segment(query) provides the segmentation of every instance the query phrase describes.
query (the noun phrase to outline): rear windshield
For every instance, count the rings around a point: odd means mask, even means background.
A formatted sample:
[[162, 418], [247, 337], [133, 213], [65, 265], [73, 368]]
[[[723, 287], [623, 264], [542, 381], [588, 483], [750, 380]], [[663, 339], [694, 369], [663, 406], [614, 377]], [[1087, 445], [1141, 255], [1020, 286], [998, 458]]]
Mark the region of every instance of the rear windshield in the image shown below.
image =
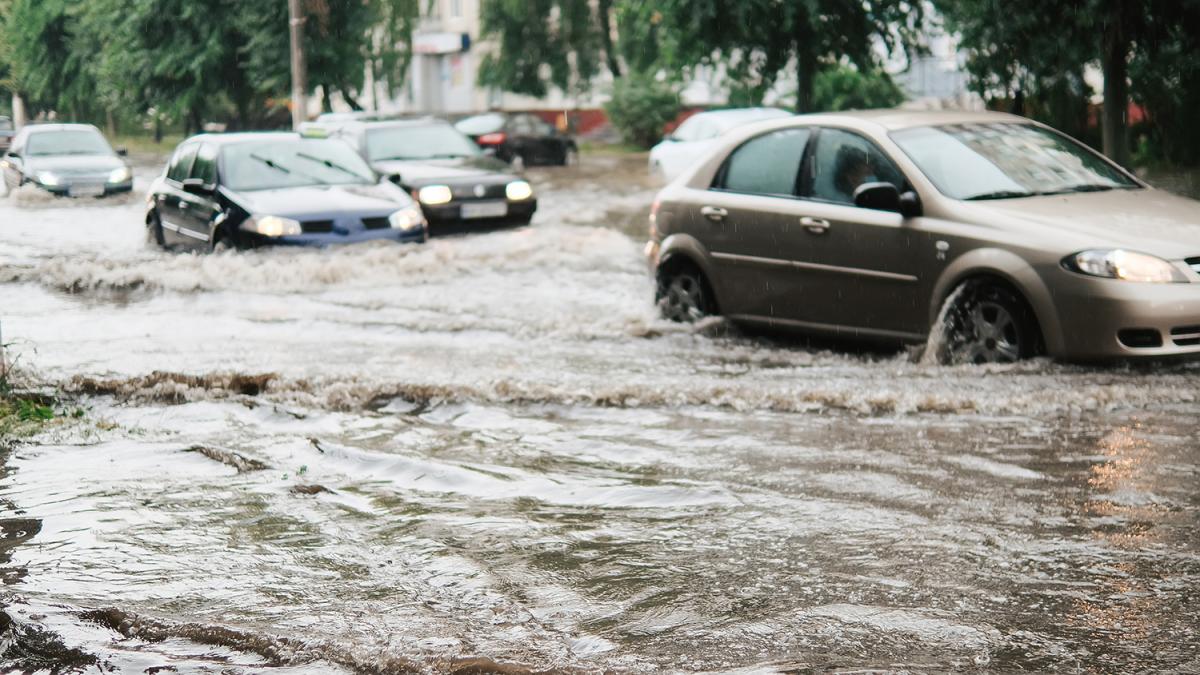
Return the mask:
[[445, 158], [476, 157], [482, 155], [481, 151], [475, 143], [461, 132], [449, 125], [400, 126], [379, 128], [368, 131], [367, 138], [368, 155], [371, 161], [402, 160], [421, 160]]
[[221, 167], [222, 182], [232, 190], [249, 191], [323, 185], [366, 185], [375, 183], [375, 174], [353, 150], [341, 142], [332, 140], [283, 139], [241, 143], [227, 147], [222, 154]]
[[505, 116], [498, 114], [487, 114], [463, 119], [454, 126], [461, 132], [470, 135], [480, 135], [498, 132], [502, 129], [505, 123]]
[[97, 130], [78, 130], [46, 131], [31, 134], [26, 142], [26, 153], [30, 156], [89, 155], [112, 155], [113, 151], [107, 142]]
[[0, 130], [9, 131], [13, 130], [13, 125], [12, 121], [6, 118], [0, 117]]
[[1040, 195], [1136, 188], [1138, 184], [1111, 164], [1079, 143], [1065, 136], [1031, 124], [1011, 123], [961, 124], [907, 129], [890, 134], [893, 139], [942, 193], [954, 199], [973, 200], [1017, 198]]

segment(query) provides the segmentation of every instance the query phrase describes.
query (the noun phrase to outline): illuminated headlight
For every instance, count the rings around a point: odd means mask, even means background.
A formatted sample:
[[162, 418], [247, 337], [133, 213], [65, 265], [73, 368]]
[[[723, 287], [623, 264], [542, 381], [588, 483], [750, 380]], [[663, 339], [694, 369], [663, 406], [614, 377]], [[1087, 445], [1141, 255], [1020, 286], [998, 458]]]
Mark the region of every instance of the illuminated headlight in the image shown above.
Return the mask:
[[424, 226], [425, 220], [422, 213], [419, 208], [412, 206], [393, 213], [389, 218], [389, 222], [392, 228], [403, 231], [409, 231], [418, 229]]
[[128, 167], [121, 167], [111, 172], [108, 177], [107, 182], [113, 184], [123, 183], [132, 179], [132, 173]]
[[418, 199], [422, 204], [431, 205], [440, 205], [449, 203], [453, 197], [450, 186], [440, 185], [432, 185], [421, 188], [418, 193]]
[[43, 171], [36, 174], [37, 182], [43, 186], [52, 187], [58, 186], [60, 184], [59, 177], [54, 173], [47, 171]]
[[254, 216], [243, 222], [241, 229], [269, 237], [276, 237], [302, 234], [301, 224], [296, 220], [274, 216]]
[[1175, 283], [1188, 281], [1181, 271], [1167, 261], [1150, 255], [1118, 249], [1085, 251], [1069, 257], [1062, 262], [1067, 269], [1091, 276], [1137, 282], [1150, 283]]
[[506, 195], [508, 200], [515, 201], [521, 201], [529, 199], [533, 196], [533, 190], [530, 184], [525, 181], [515, 181], [508, 184], [506, 188]]

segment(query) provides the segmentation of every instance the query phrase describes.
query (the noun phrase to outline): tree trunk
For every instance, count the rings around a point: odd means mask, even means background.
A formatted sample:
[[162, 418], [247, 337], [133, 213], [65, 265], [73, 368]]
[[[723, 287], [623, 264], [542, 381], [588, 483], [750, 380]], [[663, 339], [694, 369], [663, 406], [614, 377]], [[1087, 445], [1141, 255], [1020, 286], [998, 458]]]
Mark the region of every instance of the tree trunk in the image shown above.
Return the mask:
[[360, 111], [364, 110], [355, 96], [351, 94], [349, 88], [342, 87], [338, 89], [344, 101], [350, 106], [353, 111]]
[[1103, 43], [1102, 65], [1104, 73], [1102, 131], [1104, 153], [1111, 159], [1124, 166], [1128, 163], [1127, 112], [1129, 99], [1127, 82], [1129, 42], [1121, 24], [1123, 0], [1117, 0], [1105, 28]]
[[623, 75], [612, 37], [612, 0], [598, 0], [598, 16], [601, 42], [606, 56], [607, 66], [614, 79]]
[[800, 114], [814, 112], [814, 83], [818, 68], [816, 56], [807, 51], [811, 45], [803, 44], [798, 44], [797, 55], [797, 76], [798, 82], [796, 111]]

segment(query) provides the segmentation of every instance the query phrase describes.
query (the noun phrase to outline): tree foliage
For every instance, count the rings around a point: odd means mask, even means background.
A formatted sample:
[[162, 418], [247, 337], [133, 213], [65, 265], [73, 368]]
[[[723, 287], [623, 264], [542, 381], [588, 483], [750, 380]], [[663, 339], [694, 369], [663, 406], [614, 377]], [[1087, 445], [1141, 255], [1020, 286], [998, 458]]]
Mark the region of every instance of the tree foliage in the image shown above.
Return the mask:
[[551, 85], [569, 93], [589, 90], [593, 79], [604, 67], [617, 68], [609, 30], [612, 9], [610, 0], [593, 3], [588, 0], [483, 0], [481, 7], [481, 22], [484, 35], [496, 40], [498, 49], [484, 58], [480, 68], [480, 83], [516, 93], [543, 98]]
[[905, 94], [889, 75], [877, 68], [864, 72], [852, 66], [839, 65], [823, 70], [815, 77], [812, 106], [814, 112], [838, 111], [889, 108], [896, 107], [906, 100]]
[[633, 73], [615, 82], [611, 99], [605, 109], [615, 128], [619, 130], [626, 142], [645, 148], [651, 147], [661, 139], [665, 125], [675, 119], [680, 109], [678, 93], [670, 83], [658, 81], [653, 75], [642, 73]]
[[[173, 119], [188, 120], [194, 129], [205, 119], [225, 120], [241, 127], [263, 125], [272, 111], [270, 101], [287, 99], [290, 89], [290, 71], [287, 3], [282, 0], [255, 2], [231, 0], [0, 0], [0, 78], [8, 67], [7, 87], [24, 95], [34, 109], [54, 110], [85, 120], [115, 109], [155, 110]], [[309, 83], [313, 89], [321, 86], [327, 97], [337, 90], [352, 102], [363, 87], [367, 68], [393, 90], [404, 80], [411, 57], [411, 36], [419, 14], [419, 0], [304, 0]]]

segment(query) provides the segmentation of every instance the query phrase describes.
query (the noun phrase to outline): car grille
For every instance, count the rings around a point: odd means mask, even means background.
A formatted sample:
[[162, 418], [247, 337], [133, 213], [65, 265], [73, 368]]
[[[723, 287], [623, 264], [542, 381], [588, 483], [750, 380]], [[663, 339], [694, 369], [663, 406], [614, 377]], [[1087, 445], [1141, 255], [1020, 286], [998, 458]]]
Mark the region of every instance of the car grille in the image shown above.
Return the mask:
[[[492, 185], [471, 183], [466, 183], [461, 185], [456, 185], [452, 187], [452, 193], [455, 200], [485, 200], [506, 199], [506, 184], [496, 184]], [[477, 185], [483, 188], [482, 194], [479, 194], [476, 189]]]
[[1177, 327], [1171, 330], [1171, 335], [1174, 342], [1177, 346], [1193, 346], [1200, 345], [1200, 325], [1191, 326]]
[[301, 223], [302, 232], [307, 234], [312, 233], [329, 233], [333, 231], [333, 226], [334, 224], [332, 220], [321, 220], [319, 221], [305, 221]]
[[375, 217], [373, 218], [363, 218], [362, 221], [365, 229], [370, 230], [390, 229], [390, 222], [388, 218], [384, 217]]
[[1185, 261], [1193, 270], [1200, 274], [1200, 257], [1196, 257], [1194, 258], [1190, 258]]

